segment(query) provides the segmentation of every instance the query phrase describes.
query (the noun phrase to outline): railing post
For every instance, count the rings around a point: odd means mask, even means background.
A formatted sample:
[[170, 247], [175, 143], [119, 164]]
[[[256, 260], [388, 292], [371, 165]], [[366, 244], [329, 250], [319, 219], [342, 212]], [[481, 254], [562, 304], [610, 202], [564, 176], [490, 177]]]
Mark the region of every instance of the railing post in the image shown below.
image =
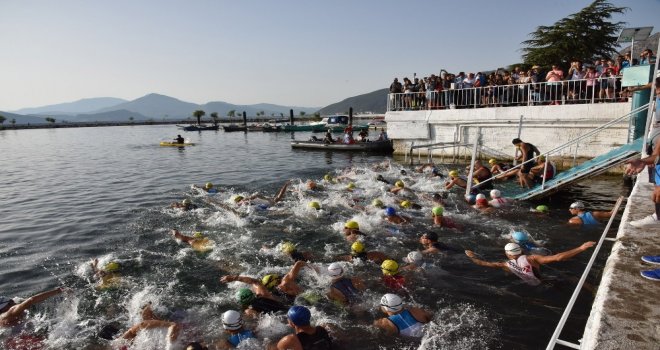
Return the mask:
[[595, 83], [596, 85], [595, 78], [594, 80], [593, 78], [594, 82], [591, 87], [592, 91], [591, 96], [592, 94], [591, 99], [591, 104], [593, 104], [595, 99]]
[[545, 156], [544, 169], [543, 168], [542, 180], [541, 189], [544, 190], [545, 188], [546, 177], [549, 160], [549, 154]]
[[466, 191], [465, 195], [467, 196], [470, 194], [472, 187], [472, 180], [474, 169], [474, 165], [476, 158], [477, 147], [478, 147], [480, 137], [481, 133], [481, 127], [478, 127], [477, 130], [473, 144], [472, 157], [469, 171], [467, 181]]
[[[521, 115], [519, 121], [517, 137], [519, 140], [521, 135], [522, 125], [523, 115]], [[517, 147], [515, 150], [513, 164], [514, 166], [517, 165], [517, 161], [518, 153], [519, 149]]]

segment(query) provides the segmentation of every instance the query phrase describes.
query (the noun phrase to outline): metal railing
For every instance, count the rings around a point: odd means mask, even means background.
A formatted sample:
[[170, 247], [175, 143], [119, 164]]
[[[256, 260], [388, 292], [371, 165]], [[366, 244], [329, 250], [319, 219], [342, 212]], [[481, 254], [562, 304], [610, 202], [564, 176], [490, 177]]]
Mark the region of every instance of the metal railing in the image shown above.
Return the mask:
[[493, 107], [542, 105], [553, 104], [577, 104], [607, 102], [625, 102], [627, 97], [622, 97], [621, 77], [601, 77], [591, 79], [571, 80], [556, 82], [526, 83], [522, 84], [503, 85], [421, 92], [393, 93], [388, 94], [388, 111], [420, 110]]
[[562, 340], [558, 339], [579, 294], [589, 273], [610, 228], [625, 197], [620, 196], [615, 204], [612, 214], [600, 238], [588, 263], [580, 279], [554, 332], [545, 350], [550, 350], [554, 349], [555, 345], [558, 344], [575, 349], [581, 349], [580, 345]]

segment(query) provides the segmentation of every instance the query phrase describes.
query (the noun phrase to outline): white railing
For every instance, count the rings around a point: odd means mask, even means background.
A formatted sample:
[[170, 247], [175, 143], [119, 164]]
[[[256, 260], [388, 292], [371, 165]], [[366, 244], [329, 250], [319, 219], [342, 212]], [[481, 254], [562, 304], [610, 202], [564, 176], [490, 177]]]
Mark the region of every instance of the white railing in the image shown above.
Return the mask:
[[414, 92], [404, 93], [389, 93], [388, 98], [388, 111], [470, 108], [537, 105], [548, 104], [560, 104], [614, 102], [625, 101], [625, 97], [620, 96], [622, 90], [620, 77], [602, 77], [592, 79], [570, 80], [558, 82], [549, 82], [492, 86], [458, 89], [449, 89], [441, 91]]

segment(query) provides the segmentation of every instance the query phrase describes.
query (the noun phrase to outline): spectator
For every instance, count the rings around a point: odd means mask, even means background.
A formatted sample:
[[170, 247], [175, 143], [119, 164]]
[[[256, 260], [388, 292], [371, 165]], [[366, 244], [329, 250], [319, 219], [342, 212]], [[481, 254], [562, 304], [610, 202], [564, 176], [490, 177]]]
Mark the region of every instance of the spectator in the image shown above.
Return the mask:
[[561, 94], [561, 82], [564, 78], [564, 74], [558, 65], [552, 65], [552, 69], [546, 75], [545, 80], [548, 84], [547, 88], [549, 93], [546, 93], [551, 102], [550, 105], [559, 105], [557, 99]]
[[396, 95], [394, 94], [399, 94], [403, 92], [403, 88], [402, 84], [398, 81], [398, 78], [394, 78], [394, 80], [389, 89], [390, 97], [390, 105], [392, 110], [400, 110], [402, 101], [401, 100], [401, 95]]
[[645, 49], [640, 55], [640, 64], [644, 65], [649, 64], [654, 64], [656, 59], [651, 49]]

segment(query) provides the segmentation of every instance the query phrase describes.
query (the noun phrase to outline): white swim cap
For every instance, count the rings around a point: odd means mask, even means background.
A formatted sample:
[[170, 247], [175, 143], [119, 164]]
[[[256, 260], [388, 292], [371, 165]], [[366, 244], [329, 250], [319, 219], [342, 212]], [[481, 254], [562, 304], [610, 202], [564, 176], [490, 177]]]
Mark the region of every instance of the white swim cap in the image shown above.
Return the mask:
[[584, 203], [580, 201], [576, 201], [570, 205], [570, 209], [584, 209], [585, 207]]
[[408, 263], [419, 264], [423, 259], [423, 258], [422, 254], [418, 251], [411, 251], [407, 256], [403, 258], [404, 261]]
[[335, 262], [336, 263], [331, 263], [328, 267], [328, 272], [331, 277], [338, 277], [342, 275], [343, 273], [343, 269], [341, 265], [339, 263]]
[[499, 190], [495, 189], [494, 189], [490, 191], [490, 194], [491, 198], [499, 198], [501, 196], [501, 192]]
[[486, 199], [486, 196], [484, 194], [480, 193], [478, 195], [477, 193], [476, 200], [482, 199]]
[[243, 325], [242, 317], [240, 313], [234, 310], [229, 310], [224, 312], [222, 316], [223, 328], [227, 330], [236, 330], [240, 329]]
[[512, 255], [520, 255], [522, 254], [522, 250], [520, 246], [518, 244], [514, 243], [507, 243], [504, 249], [506, 253]]
[[389, 311], [393, 312], [397, 312], [402, 310], [403, 309], [402, 300], [398, 295], [394, 294], [388, 294], [390, 293], [383, 295], [382, 299], [381, 297], [380, 305]]

